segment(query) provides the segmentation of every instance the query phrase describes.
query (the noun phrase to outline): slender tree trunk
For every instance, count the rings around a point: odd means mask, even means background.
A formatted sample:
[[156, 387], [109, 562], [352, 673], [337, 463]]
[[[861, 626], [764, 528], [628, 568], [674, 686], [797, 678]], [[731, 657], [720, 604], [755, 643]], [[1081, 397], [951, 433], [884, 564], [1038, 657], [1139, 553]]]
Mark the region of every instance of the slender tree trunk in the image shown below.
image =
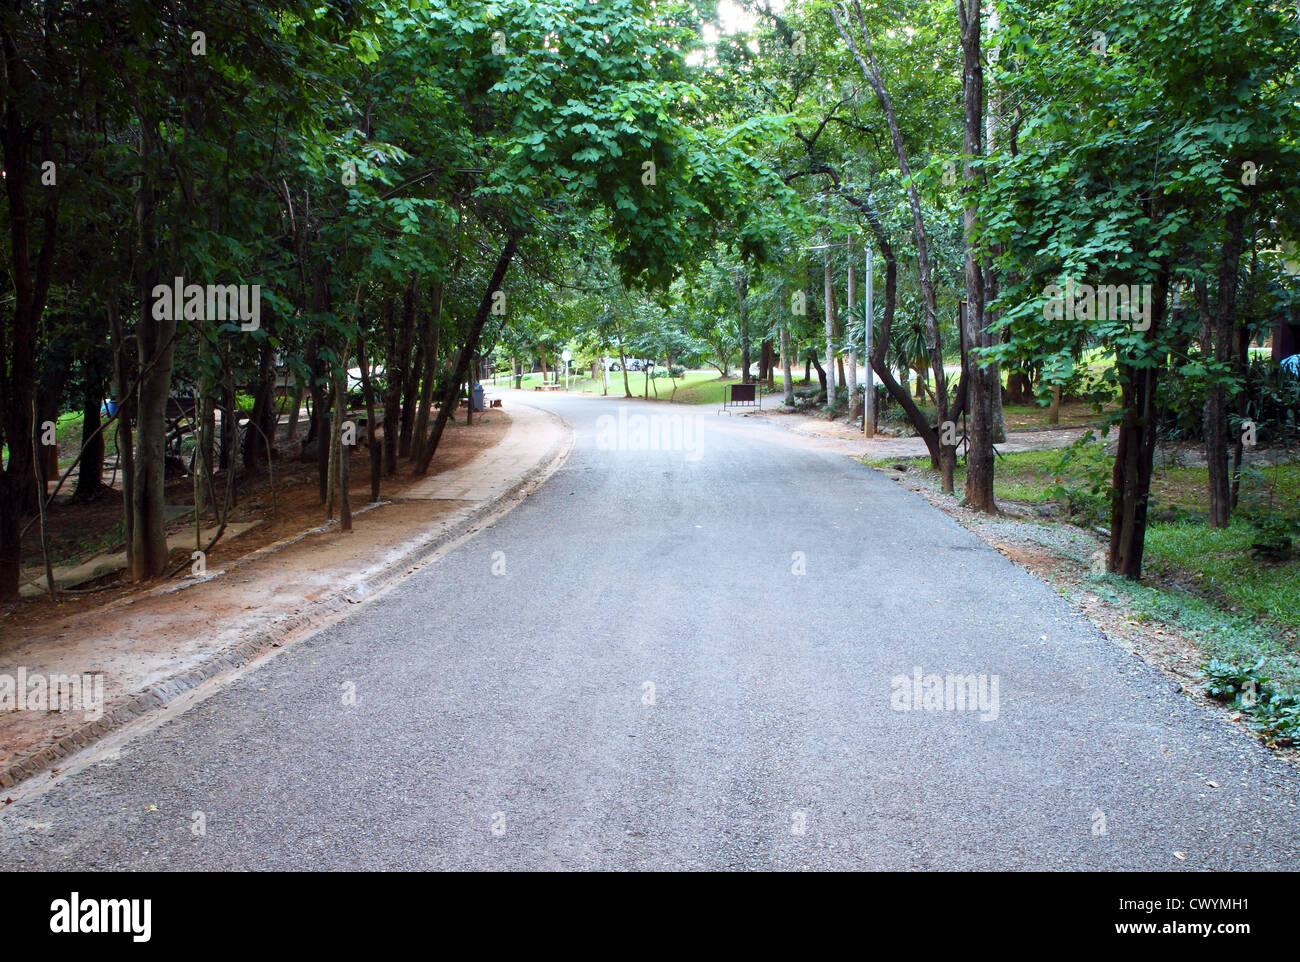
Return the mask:
[[793, 406], [794, 400], [794, 392], [791, 359], [791, 349], [789, 333], [787, 327], [781, 327], [779, 334], [782, 370], [784, 401], [786, 405]]
[[329, 443], [328, 444], [329, 374], [321, 354], [318, 336], [309, 340], [306, 355], [306, 360], [309, 373], [309, 388], [312, 400], [307, 444], [314, 441], [317, 466], [318, 498], [320, 504], [325, 506], [327, 499]]
[[747, 306], [748, 280], [747, 274], [743, 268], [735, 271], [733, 277], [737, 296], [741, 344], [742, 384], [750, 381], [750, 337]]
[[274, 350], [268, 341], [263, 343], [258, 352], [258, 378], [254, 396], [254, 405], [250, 417], [250, 429], [246, 432], [243, 443], [242, 458], [245, 469], [250, 475], [261, 469], [263, 459], [267, 454], [266, 438], [274, 438], [275, 414], [275, 389]]
[[[1112, 479], [1112, 508], [1108, 570], [1137, 581], [1141, 577], [1150, 484], [1158, 425], [1156, 394], [1160, 364], [1136, 367], [1129, 359], [1121, 359], [1117, 366], [1121, 389], [1122, 414]], [[1167, 300], [1169, 276], [1162, 272], [1153, 290], [1152, 325], [1145, 336], [1154, 343], [1157, 328], [1163, 321]]]
[[[441, 322], [441, 312], [444, 284], [440, 281], [433, 285], [430, 311], [426, 312], [421, 334], [426, 359], [420, 385], [420, 395], [414, 427], [414, 438], [420, 440], [426, 437], [437, 378]], [[412, 442], [411, 460], [419, 456], [419, 444]]]
[[[35, 166], [30, 155], [32, 125], [19, 114], [19, 105], [25, 102], [18, 93], [30, 73], [5, 33], [5, 78], [12, 88], [4, 97], [5, 110], [0, 120], [0, 145], [3, 149], [4, 188], [8, 203], [10, 284], [13, 292], [11, 325], [0, 328], [0, 424], [9, 459], [0, 469], [0, 600], [18, 597], [20, 580], [22, 519], [37, 506], [35, 465], [32, 450], [32, 405], [35, 389], [35, 348], [40, 319], [43, 313], [54, 260], [58, 205], [57, 194], [51, 191], [42, 213], [41, 249], [33, 260], [27, 172]], [[42, 140], [49, 146], [49, 130], [41, 125]]]
[[869, 196], [856, 204], [865, 216], [869, 229], [881, 253], [885, 266], [884, 302], [879, 335], [873, 338], [870, 365], [888, 393], [904, 410], [917, 433], [925, 441], [933, 469], [940, 469], [942, 461], [942, 447], [938, 428], [930, 423], [915, 402], [908, 389], [908, 369], [906, 365], [901, 366], [901, 381], [895, 378], [887, 359], [897, 304], [898, 261], [890, 239]]
[[508, 236], [486, 290], [478, 308], [466, 340], [458, 356], [455, 372], [450, 380], [431, 433], [424, 445], [424, 450], [414, 472], [420, 476], [427, 472], [457, 399], [459, 387], [469, 372], [469, 366], [477, 348], [483, 329], [491, 310], [493, 296], [500, 287], [519, 244], [520, 236], [519, 232], [511, 232]]
[[[832, 270], [829, 250], [823, 250], [824, 268], [825, 331], [826, 347], [826, 367], [825, 376], [827, 395], [826, 403], [828, 410], [833, 410], [836, 402], [836, 386], [834, 379], [836, 352], [834, 340], [835, 328], [835, 306]], [[829, 238], [823, 236], [823, 243], [829, 243]]]
[[829, 398], [829, 388], [827, 371], [821, 364], [815, 353], [815, 349], [810, 349], [809, 361], [815, 368], [818, 376], [821, 389], [828, 392]]
[[[855, 347], [849, 349], [847, 376], [845, 381], [848, 397], [848, 416], [851, 422], [859, 416], [861, 409], [857, 389], [857, 371], [858, 355]], [[857, 294], [856, 273], [854, 261], [853, 234], [849, 234], [847, 244], [848, 275], [847, 280], [847, 307], [850, 317], [856, 305]]]
[[85, 501], [93, 499], [104, 486], [102, 479], [105, 450], [105, 439], [101, 430], [101, 408], [103, 396], [102, 383], [95, 378], [88, 378], [83, 393], [83, 416], [81, 449], [77, 483], [73, 494], [74, 500]]
[[[938, 327], [936, 299], [930, 262], [928, 238], [918, 192], [914, 181], [906, 148], [898, 123], [893, 103], [874, 55], [871, 38], [860, 9], [855, 5], [857, 16], [855, 21], [861, 41], [860, 46], [841, 18], [839, 7], [831, 7], [838, 30], [848, 45], [865, 78], [875, 94], [886, 120], [912, 214], [914, 240], [917, 252], [918, 275], [931, 366], [934, 374], [937, 418], [940, 428], [948, 419], [948, 402], [940, 336]], [[938, 434], [942, 486], [945, 493], [952, 493], [956, 450], [955, 445], [942, 444], [942, 434]]]
[[[159, 155], [156, 135], [146, 130], [141, 136], [140, 159], [144, 170], [140, 175], [136, 203], [138, 256], [137, 275], [139, 314], [136, 332], [138, 357], [141, 368], [136, 407], [137, 428], [133, 493], [134, 527], [130, 535], [133, 545], [131, 580], [137, 582], [159, 576], [167, 569], [168, 555], [165, 531], [165, 420], [179, 305], [174, 303], [170, 318], [154, 318], [153, 292], [162, 272], [154, 225], [156, 203], [151, 170]], [[147, 116], [142, 116], [142, 128], [148, 128]]]
[[633, 396], [630, 390], [626, 353], [623, 344], [620, 325], [616, 329], [616, 334], [620, 357], [620, 361], [621, 371], [625, 389], [625, 398], [631, 399]]
[[[986, 55], [990, 68], [985, 75], [985, 137], [983, 154], [986, 171], [989, 170], [989, 158], [996, 156], [998, 125], [1002, 110], [1002, 96], [996, 82], [996, 65], [1000, 57], [1000, 48], [994, 46]], [[989, 259], [983, 265], [985, 288], [984, 308], [985, 314], [985, 331], [989, 333], [986, 341], [991, 345], [997, 339], [992, 332], [998, 320], [998, 312], [992, 306], [998, 297], [999, 287], [999, 273], [996, 263], [1002, 251], [1002, 244], [992, 245]], [[1005, 418], [1003, 408], [1001, 371], [994, 365], [994, 387], [992, 401], [993, 419], [991, 432], [994, 445], [1006, 441]], [[990, 37], [995, 37], [1000, 27], [1000, 18], [996, 0], [989, 0], [987, 7], [987, 30]]]
[[968, 386], [967, 404], [970, 420], [965, 498], [970, 506], [987, 513], [997, 513], [994, 497], [993, 406], [996, 371], [979, 358], [978, 350], [989, 345], [984, 307], [985, 283], [983, 268], [976, 255], [979, 213], [975, 197], [980, 175], [974, 164], [983, 158], [983, 73], [980, 57], [981, 29], [981, 0], [959, 0], [958, 9], [963, 51], [964, 149], [964, 175], [962, 191], [965, 196], [964, 212], [966, 307], [961, 320], [967, 346]]
[[[1231, 511], [1231, 478], [1229, 467], [1227, 408], [1228, 396], [1227, 385], [1217, 378], [1207, 386], [1204, 410], [1209, 493], [1209, 512], [1208, 523], [1211, 528], [1228, 527]], [[1216, 307], [1214, 314], [1214, 358], [1218, 369], [1225, 372], [1233, 369], [1234, 329], [1236, 318], [1236, 292], [1244, 232], [1244, 210], [1240, 206], [1228, 209], [1225, 219], [1225, 232], [1221, 253]]]
[[384, 301], [383, 314], [387, 345], [387, 363], [385, 369], [384, 424], [384, 471], [389, 476], [396, 475], [401, 429], [401, 398], [405, 363], [401, 350], [401, 338], [395, 315], [396, 306], [394, 298], [390, 297]]
[[[398, 456], [408, 457], [411, 451], [415, 414], [416, 392], [423, 362], [423, 344], [416, 344], [416, 330], [418, 275], [412, 272], [404, 294], [401, 336], [398, 347], [402, 360], [402, 367], [400, 387], [400, 429], [398, 441]], [[414, 346], [415, 362], [411, 358]]]
[[296, 436], [305, 389], [304, 383], [301, 377], [295, 374], [292, 400], [289, 409], [289, 413], [285, 436], [285, 440], [293, 440]]
[[377, 442], [376, 429], [376, 408], [367, 355], [364, 334], [358, 331], [357, 340], [358, 365], [360, 369], [364, 399], [367, 415], [367, 448], [370, 465], [371, 502], [379, 502], [380, 496], [381, 453]]

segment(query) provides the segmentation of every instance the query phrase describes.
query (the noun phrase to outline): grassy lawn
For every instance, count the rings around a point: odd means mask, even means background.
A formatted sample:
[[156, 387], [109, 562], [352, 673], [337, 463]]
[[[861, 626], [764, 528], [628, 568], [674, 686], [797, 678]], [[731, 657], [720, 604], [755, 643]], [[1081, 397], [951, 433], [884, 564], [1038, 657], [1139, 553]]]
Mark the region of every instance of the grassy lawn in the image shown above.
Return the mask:
[[1058, 425], [1049, 424], [1048, 407], [1035, 404], [1013, 405], [1004, 405], [1003, 409], [1006, 428], [1010, 431], [1023, 430], [1031, 428], [1057, 427], [1064, 428], [1093, 426], [1105, 419], [1106, 412], [1098, 412], [1091, 404], [1076, 401], [1062, 403], [1059, 410]]
[[[1004, 405], [1003, 410], [1005, 425], [1008, 431], [1022, 431], [1032, 429], [1057, 428], [1063, 429], [1095, 426], [1105, 420], [1109, 412], [1105, 410], [1099, 412], [1091, 404], [1079, 401], [1061, 403], [1057, 425], [1050, 424], [1048, 407], [1035, 404]], [[891, 403], [887, 414], [881, 414], [893, 424], [911, 424], [903, 411]], [[928, 399], [918, 406], [929, 421], [933, 422], [936, 416], [935, 409]]]
[[1230, 609], [1277, 624], [1290, 631], [1300, 630], [1300, 562], [1293, 558], [1277, 563], [1256, 560], [1250, 546], [1260, 539], [1259, 533], [1248, 523], [1238, 518], [1227, 529], [1210, 529], [1198, 521], [1153, 524], [1148, 531], [1144, 559], [1147, 571], [1154, 575], [1179, 578], [1191, 575], [1200, 589], [1213, 598], [1221, 599]]
[[[1049, 489], [1052, 485], [1073, 479], [1073, 475], [1052, 471], [1062, 460], [1063, 451], [1059, 449], [1007, 454], [997, 459], [994, 486], [996, 499], [1036, 504], [1049, 500]], [[863, 462], [874, 467], [887, 467], [894, 464], [906, 463], [910, 470], [930, 471], [930, 462], [928, 457], [905, 459], [867, 460]], [[954, 484], [959, 490], [965, 483], [966, 468], [964, 462], [959, 462], [954, 473]]]
[[[693, 370], [676, 379], [676, 394], [673, 396], [673, 380], [667, 377], [651, 377], [649, 387], [649, 397], [667, 400], [671, 395], [676, 403], [721, 405], [727, 384], [736, 383], [734, 378], [724, 382], [715, 370]], [[570, 392], [604, 394], [603, 379], [570, 377]], [[646, 392], [646, 375], [642, 372], [628, 372], [628, 386], [635, 397], [644, 397]], [[622, 396], [624, 388], [623, 372], [609, 372], [609, 395]], [[528, 390], [542, 383], [541, 373], [532, 373], [524, 377], [521, 383], [522, 389]], [[513, 382], [502, 376], [497, 383], [503, 387]], [[491, 389], [491, 382], [486, 382], [487, 389]]]

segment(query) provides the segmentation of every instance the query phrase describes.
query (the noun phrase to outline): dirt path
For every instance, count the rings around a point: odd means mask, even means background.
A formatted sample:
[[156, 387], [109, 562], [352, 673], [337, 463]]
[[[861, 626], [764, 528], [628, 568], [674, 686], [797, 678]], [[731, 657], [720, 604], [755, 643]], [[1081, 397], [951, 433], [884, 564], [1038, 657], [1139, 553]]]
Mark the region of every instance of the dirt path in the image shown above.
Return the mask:
[[[760, 414], [741, 415], [748, 421], [760, 421], [801, 436], [838, 443], [837, 448], [852, 456], [873, 460], [923, 457], [929, 454], [921, 437], [891, 437], [879, 435], [873, 438], [864, 437], [860, 429], [846, 422], [829, 420], [805, 414], [765, 411]], [[1017, 452], [1054, 449], [1067, 447], [1085, 433], [1086, 428], [1068, 427], [1054, 430], [1010, 431], [1006, 442], [996, 446], [1001, 454]]]

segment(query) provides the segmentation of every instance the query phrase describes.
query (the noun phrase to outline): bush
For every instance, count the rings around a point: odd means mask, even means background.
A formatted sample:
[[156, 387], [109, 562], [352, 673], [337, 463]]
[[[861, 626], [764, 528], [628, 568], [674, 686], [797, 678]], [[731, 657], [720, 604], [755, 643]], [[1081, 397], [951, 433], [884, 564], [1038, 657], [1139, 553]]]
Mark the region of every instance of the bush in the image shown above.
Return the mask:
[[1042, 469], [1038, 474], [1051, 477], [1054, 481], [1045, 491], [1046, 498], [1061, 501], [1074, 519], [1088, 526], [1107, 523], [1110, 517], [1112, 460], [1092, 432], [1088, 431], [1062, 452], [1058, 460]]
[[1205, 691], [1211, 698], [1238, 708], [1249, 720], [1249, 726], [1272, 742], [1282, 745], [1293, 744], [1300, 736], [1300, 698], [1294, 690], [1283, 690], [1274, 685], [1271, 679], [1261, 674], [1260, 670], [1264, 663], [1263, 658], [1248, 668], [1235, 663], [1214, 659], [1202, 667], [1206, 678]]

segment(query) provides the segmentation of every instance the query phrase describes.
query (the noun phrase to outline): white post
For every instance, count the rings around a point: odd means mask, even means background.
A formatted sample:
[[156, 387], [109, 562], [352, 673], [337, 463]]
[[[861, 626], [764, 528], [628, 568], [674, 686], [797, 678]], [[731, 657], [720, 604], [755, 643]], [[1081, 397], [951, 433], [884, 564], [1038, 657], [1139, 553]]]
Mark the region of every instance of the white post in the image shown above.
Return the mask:
[[867, 243], [866, 250], [865, 302], [864, 306], [866, 363], [863, 423], [865, 437], [875, 437], [875, 414], [874, 410], [875, 392], [874, 370], [871, 362], [874, 318], [873, 263], [873, 244]]

